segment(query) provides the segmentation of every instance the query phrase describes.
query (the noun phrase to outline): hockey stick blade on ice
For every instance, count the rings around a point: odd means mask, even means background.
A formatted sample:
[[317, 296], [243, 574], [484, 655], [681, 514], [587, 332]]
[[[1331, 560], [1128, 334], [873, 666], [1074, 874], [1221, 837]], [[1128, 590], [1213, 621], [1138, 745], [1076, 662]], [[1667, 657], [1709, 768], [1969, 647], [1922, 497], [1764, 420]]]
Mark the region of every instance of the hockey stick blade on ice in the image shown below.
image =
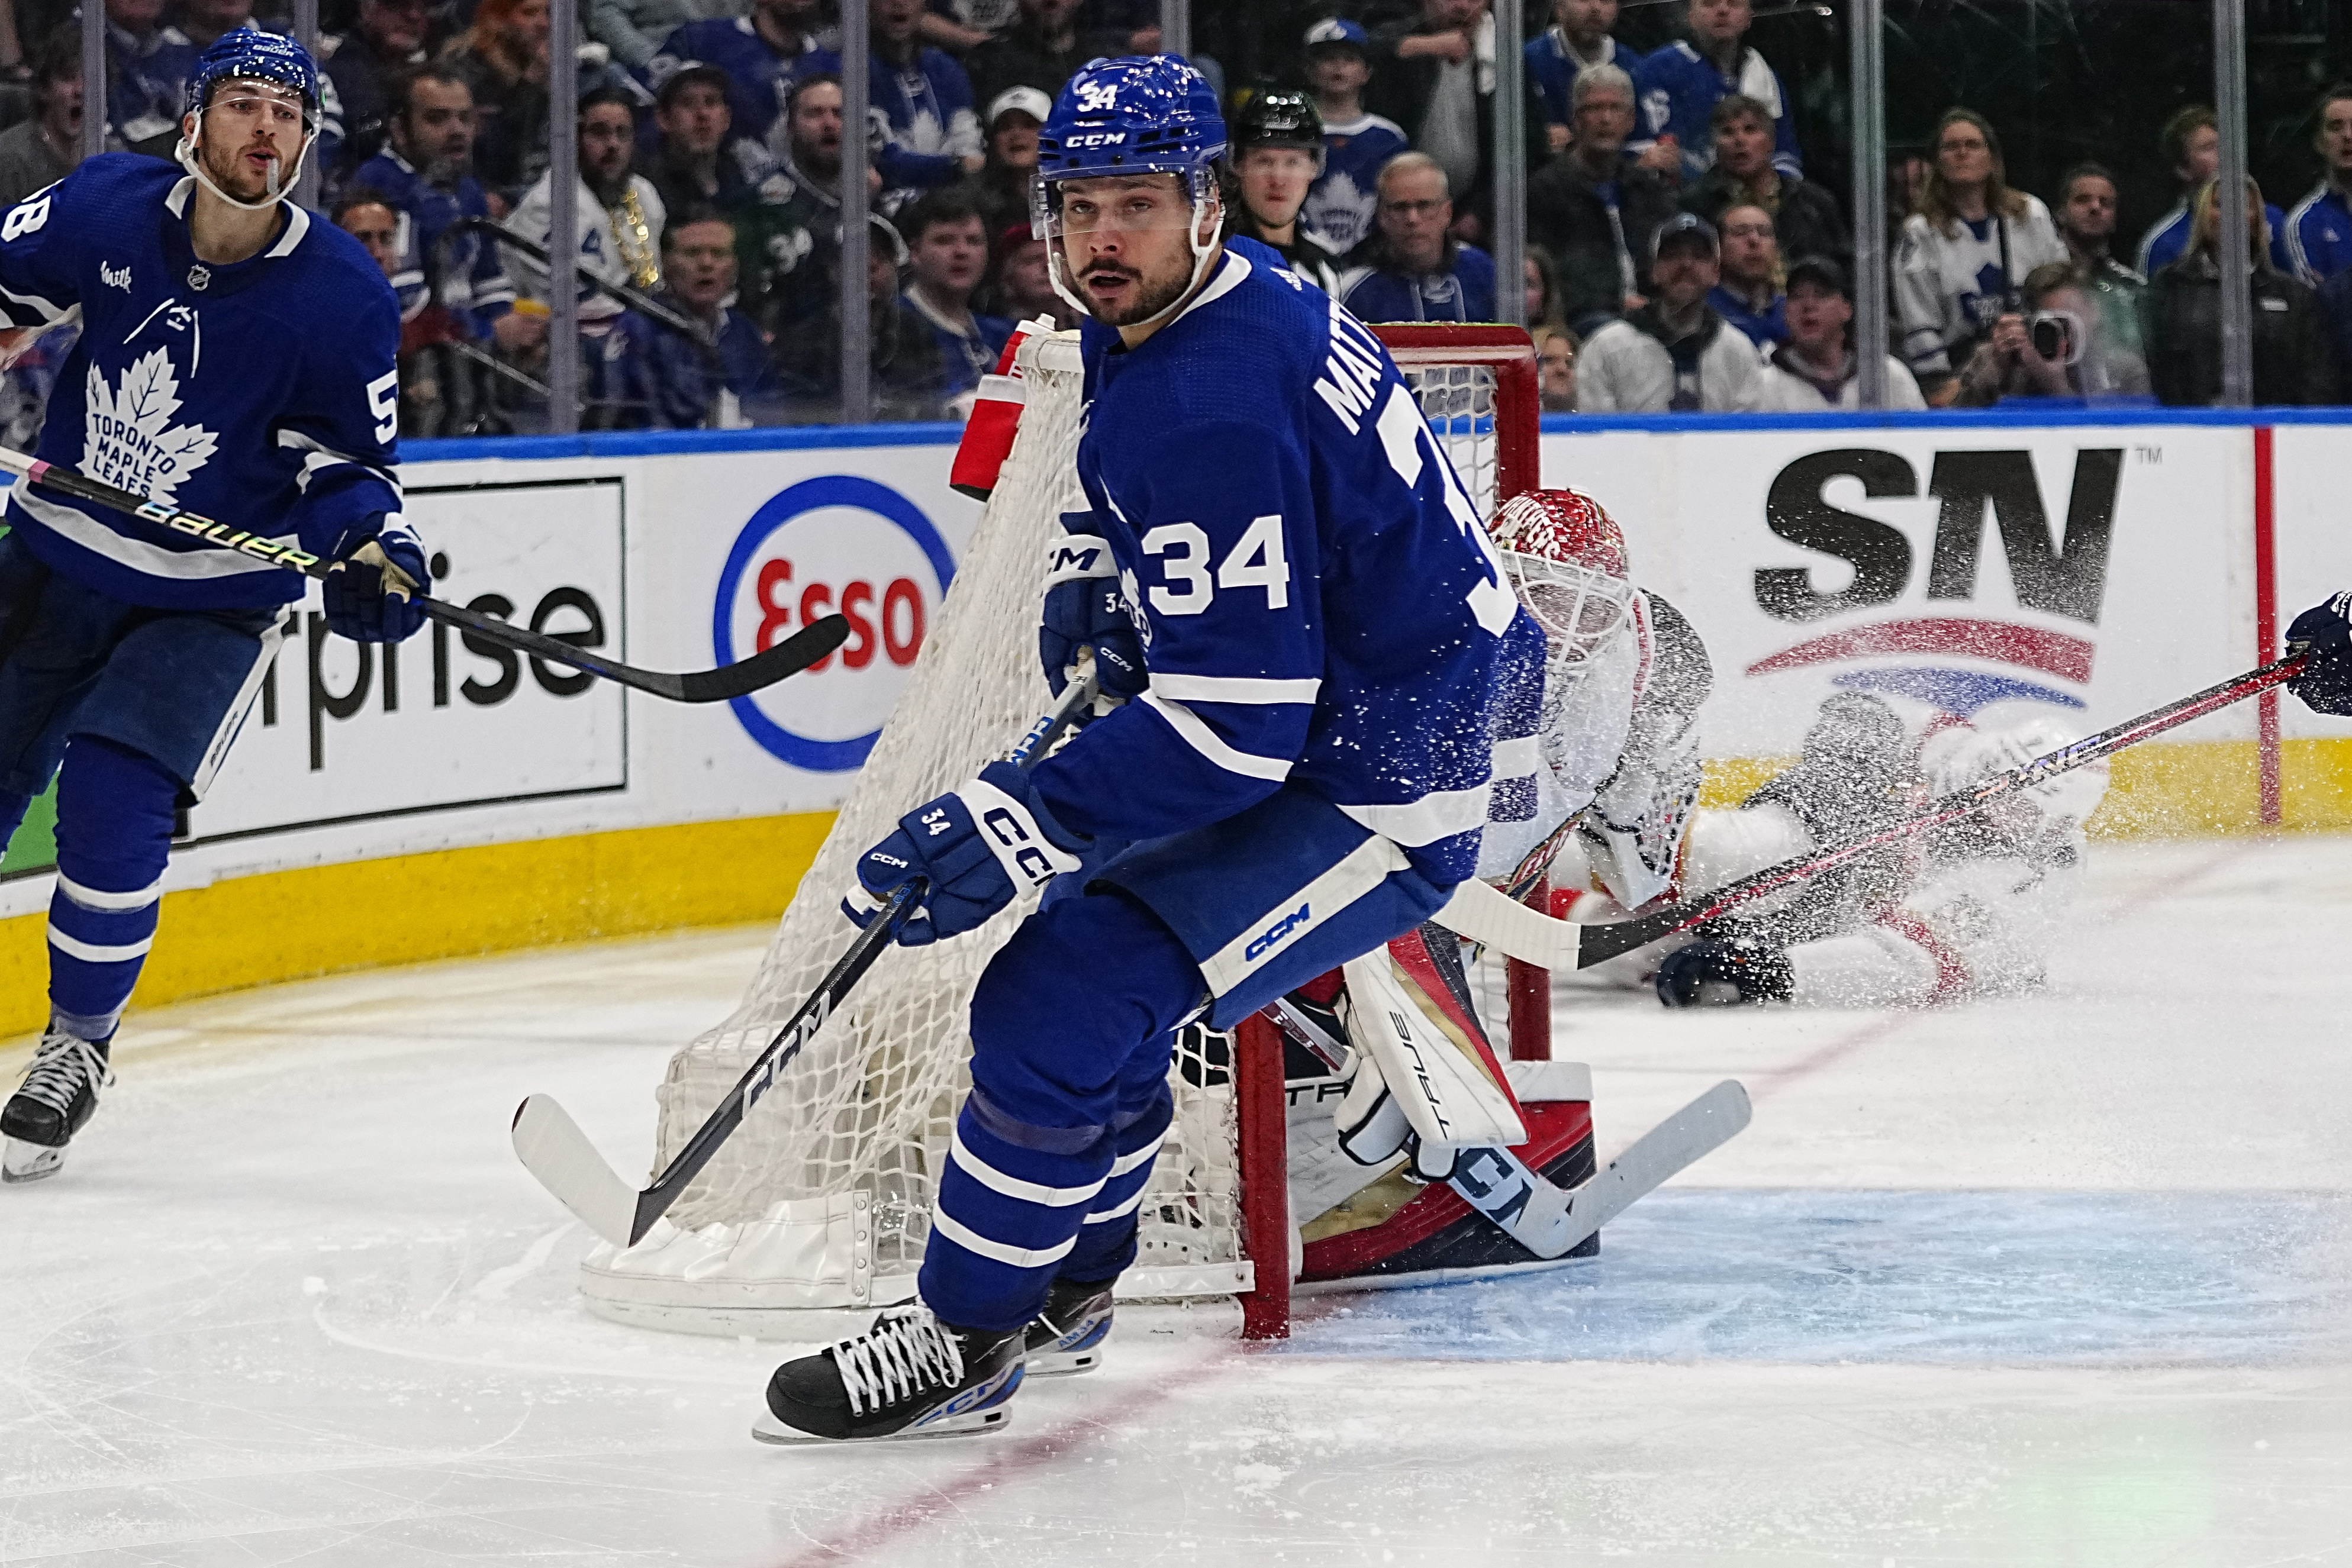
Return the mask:
[[2292, 679], [2305, 664], [2309, 655], [2299, 648], [2287, 656], [2198, 692], [1940, 799], [1915, 817], [1780, 862], [1649, 915], [1620, 922], [1580, 925], [1540, 914], [1474, 880], [1462, 884], [1434, 920], [1448, 929], [1540, 967], [1581, 969], [1693, 926], [1868, 852], [1968, 816], [2001, 797], [2031, 788]]
[[[644, 1190], [633, 1189], [604, 1159], [567, 1112], [550, 1095], [531, 1094], [517, 1108], [511, 1137], [518, 1158], [541, 1184], [590, 1229], [619, 1248], [634, 1247], [669, 1208], [789, 1064], [815, 1036], [895, 937], [898, 925], [921, 895], [924, 885], [916, 881], [896, 890], [678, 1153]], [[1012, 758], [1025, 769], [1040, 759], [1095, 696], [1094, 682], [1088, 677], [1072, 683], [1059, 706], [1025, 736]]]
[[[827, 616], [751, 658], [713, 669], [681, 674], [644, 670], [577, 647], [569, 643], [447, 601], [418, 594], [415, 600], [427, 616], [531, 655], [676, 702], [704, 705], [748, 695], [813, 665], [845, 643], [851, 628], [845, 616]], [[137, 495], [1, 447], [0, 470], [14, 472], [38, 489], [126, 513], [215, 548], [237, 553], [324, 581], [337, 563], [302, 550]]]

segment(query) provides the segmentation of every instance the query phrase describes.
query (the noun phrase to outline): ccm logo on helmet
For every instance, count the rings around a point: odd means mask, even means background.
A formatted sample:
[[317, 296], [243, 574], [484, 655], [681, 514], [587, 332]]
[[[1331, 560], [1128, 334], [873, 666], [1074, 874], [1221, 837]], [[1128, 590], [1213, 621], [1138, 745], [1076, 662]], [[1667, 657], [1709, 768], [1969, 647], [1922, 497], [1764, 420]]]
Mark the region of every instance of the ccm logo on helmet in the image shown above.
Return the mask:
[[1093, 132], [1070, 135], [1065, 139], [1066, 145], [1072, 147], [1096, 147], [1116, 145], [1126, 141], [1126, 132]]

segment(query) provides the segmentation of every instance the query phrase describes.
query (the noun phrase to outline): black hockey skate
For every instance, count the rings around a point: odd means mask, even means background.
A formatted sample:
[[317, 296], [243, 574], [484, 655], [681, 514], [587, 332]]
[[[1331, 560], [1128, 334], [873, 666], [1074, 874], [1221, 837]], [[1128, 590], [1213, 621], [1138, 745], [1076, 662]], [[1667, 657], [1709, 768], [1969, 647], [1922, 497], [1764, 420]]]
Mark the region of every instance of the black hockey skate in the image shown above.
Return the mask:
[[95, 1113], [100, 1091], [113, 1081], [109, 1066], [110, 1042], [89, 1042], [52, 1026], [39, 1042], [25, 1079], [0, 1113], [0, 1134], [5, 1137], [5, 1153], [0, 1153], [0, 1179], [12, 1183], [31, 1182], [55, 1174], [61, 1166], [67, 1145]]
[[1018, 1330], [997, 1333], [953, 1328], [919, 1304], [885, 1312], [866, 1333], [779, 1366], [765, 1393], [771, 1415], [754, 1425], [753, 1437], [772, 1443], [924, 1437], [992, 1430], [1007, 1423], [1007, 1403], [1024, 1378], [1024, 1333]]
[[1025, 1366], [1028, 1375], [1045, 1376], [1090, 1373], [1101, 1364], [1104, 1345], [1113, 1323], [1113, 1281], [1088, 1283], [1056, 1279], [1044, 1308], [1026, 1328]]

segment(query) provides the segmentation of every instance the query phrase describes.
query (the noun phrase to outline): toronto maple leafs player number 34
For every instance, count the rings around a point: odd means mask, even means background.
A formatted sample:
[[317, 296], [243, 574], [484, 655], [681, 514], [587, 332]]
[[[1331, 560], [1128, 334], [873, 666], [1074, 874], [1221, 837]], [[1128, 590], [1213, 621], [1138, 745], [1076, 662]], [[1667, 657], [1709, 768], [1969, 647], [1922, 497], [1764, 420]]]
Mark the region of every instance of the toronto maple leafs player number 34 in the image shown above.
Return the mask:
[[1095, 61], [1066, 85], [1043, 131], [1034, 217], [1055, 287], [1080, 310], [1087, 418], [1076, 457], [1087, 508], [1065, 516], [1049, 578], [1042, 662], [1058, 691], [1078, 646], [1092, 646], [1106, 691], [1129, 698], [1026, 773], [1008, 761], [913, 811], [863, 857], [847, 911], [862, 923], [910, 881], [923, 885], [901, 943], [951, 939], [1046, 882], [1045, 898], [985, 967], [971, 1006], [971, 1088], [956, 1123], [913, 1305], [821, 1353], [779, 1367], [768, 1388], [772, 1440], [916, 1436], [994, 1426], [1025, 1373], [1082, 1370], [1108, 1323], [1112, 1282], [1136, 1254], [1138, 1209], [1171, 1116], [1171, 1031], [1198, 1016], [1224, 1030], [1306, 981], [1420, 925], [1475, 868], [1504, 715], [1534, 715], [1545, 637], [1519, 607], [1476, 512], [1380, 341], [1256, 241], [1218, 239], [1231, 188], [1216, 95], [1180, 57]]
[[[249, 28], [228, 33], [205, 52], [188, 83], [177, 164], [128, 153], [99, 156], [0, 216], [0, 344], [13, 350], [43, 329], [79, 319], [82, 332], [49, 402], [39, 459], [339, 561], [323, 591], [328, 626], [348, 638], [397, 642], [422, 623], [413, 595], [428, 580], [421, 547], [403, 524], [395, 452], [397, 303], [359, 243], [286, 200], [318, 130], [320, 76], [309, 54], [289, 39]], [[18, 484], [9, 497], [0, 549], [0, 841], [56, 775], [58, 873], [48, 924], [51, 1020], [24, 1082], [0, 1113], [10, 1180], [48, 1176], [95, 1109], [116, 1028], [152, 943], [176, 807], [205, 794], [277, 652], [306, 579], [247, 555], [212, 549], [112, 509], [63, 500]]]

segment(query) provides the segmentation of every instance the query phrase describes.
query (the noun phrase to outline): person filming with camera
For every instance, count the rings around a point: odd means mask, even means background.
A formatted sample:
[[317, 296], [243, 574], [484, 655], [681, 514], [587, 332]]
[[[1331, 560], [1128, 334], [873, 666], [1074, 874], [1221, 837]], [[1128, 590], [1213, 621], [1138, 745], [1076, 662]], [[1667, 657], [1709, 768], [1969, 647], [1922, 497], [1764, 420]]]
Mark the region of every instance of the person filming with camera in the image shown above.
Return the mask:
[[2021, 398], [2056, 398], [2104, 402], [2151, 400], [2151, 384], [2146, 362], [2102, 331], [2101, 303], [2071, 263], [2053, 262], [2036, 267], [2026, 277], [2012, 308], [1997, 316], [1981, 349], [1970, 358], [1962, 373], [1957, 406], [1983, 407]]

